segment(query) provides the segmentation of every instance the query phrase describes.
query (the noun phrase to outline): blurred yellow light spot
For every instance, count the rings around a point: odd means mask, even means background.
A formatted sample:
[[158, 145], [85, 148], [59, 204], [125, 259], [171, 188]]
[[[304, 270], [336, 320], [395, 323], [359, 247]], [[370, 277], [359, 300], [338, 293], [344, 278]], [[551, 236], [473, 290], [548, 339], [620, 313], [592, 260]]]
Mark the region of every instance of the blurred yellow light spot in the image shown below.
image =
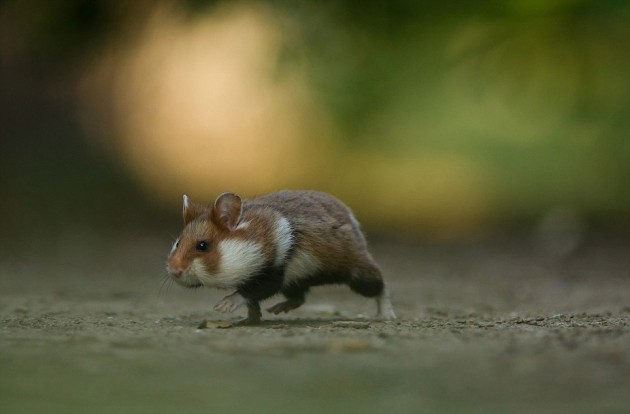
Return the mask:
[[[211, 194], [227, 190], [249, 193], [257, 193], [296, 183], [310, 164], [309, 158], [326, 149], [325, 133], [314, 141], [315, 125], [325, 125], [310, 101], [307, 87], [299, 71], [279, 78], [274, 73], [283, 38], [270, 11], [244, 2], [217, 9], [213, 14], [194, 20], [187, 20], [170, 9], [158, 11], [148, 23], [138, 40], [114, 55], [112, 98], [118, 149], [139, 178], [159, 196], [172, 199], [184, 191], [194, 194]], [[89, 88], [95, 75], [85, 77]]]

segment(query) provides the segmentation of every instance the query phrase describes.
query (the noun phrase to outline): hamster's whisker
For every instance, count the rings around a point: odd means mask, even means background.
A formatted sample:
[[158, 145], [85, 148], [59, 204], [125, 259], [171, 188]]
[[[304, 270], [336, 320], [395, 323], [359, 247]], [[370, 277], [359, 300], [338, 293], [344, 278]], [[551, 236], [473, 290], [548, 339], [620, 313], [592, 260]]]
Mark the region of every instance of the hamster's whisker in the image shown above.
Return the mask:
[[172, 285], [172, 280], [168, 274], [166, 274], [162, 276], [162, 280], [160, 284], [159, 290], [159, 294], [162, 298], [166, 298], [167, 295], [169, 290]]

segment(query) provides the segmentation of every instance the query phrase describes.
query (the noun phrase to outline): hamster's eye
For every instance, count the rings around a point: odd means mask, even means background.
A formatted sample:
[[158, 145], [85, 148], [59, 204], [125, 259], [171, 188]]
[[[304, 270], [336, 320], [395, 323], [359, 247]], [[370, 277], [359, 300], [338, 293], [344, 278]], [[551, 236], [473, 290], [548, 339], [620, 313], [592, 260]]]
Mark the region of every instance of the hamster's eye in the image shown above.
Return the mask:
[[175, 248], [178, 248], [180, 243], [180, 242], [178, 239], [175, 244]]
[[208, 250], [208, 243], [205, 241], [199, 241], [196, 246], [196, 250], [200, 252], [204, 252]]

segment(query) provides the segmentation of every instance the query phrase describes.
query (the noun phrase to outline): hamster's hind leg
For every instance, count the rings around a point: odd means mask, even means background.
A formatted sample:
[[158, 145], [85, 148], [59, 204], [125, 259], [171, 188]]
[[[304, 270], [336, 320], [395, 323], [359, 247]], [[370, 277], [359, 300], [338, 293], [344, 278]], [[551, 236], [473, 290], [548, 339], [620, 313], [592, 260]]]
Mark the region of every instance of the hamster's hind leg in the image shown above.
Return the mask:
[[397, 319], [389, 297], [389, 293], [387, 287], [384, 283], [380, 269], [371, 260], [359, 266], [353, 270], [348, 284], [353, 291], [363, 296], [376, 299], [377, 305], [377, 318], [383, 320], [392, 320]]
[[305, 291], [299, 292], [283, 293], [287, 300], [275, 304], [267, 309], [268, 312], [275, 314], [285, 313], [289, 311], [297, 308], [304, 304], [305, 300]]

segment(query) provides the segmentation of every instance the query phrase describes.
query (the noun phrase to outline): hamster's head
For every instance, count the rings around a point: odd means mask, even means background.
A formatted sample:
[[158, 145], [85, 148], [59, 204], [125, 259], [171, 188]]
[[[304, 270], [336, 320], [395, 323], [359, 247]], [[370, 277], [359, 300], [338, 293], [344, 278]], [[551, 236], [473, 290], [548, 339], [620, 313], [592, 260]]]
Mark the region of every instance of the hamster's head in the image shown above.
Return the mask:
[[235, 281], [226, 270], [224, 244], [234, 236], [241, 214], [241, 198], [233, 193], [224, 193], [219, 196], [212, 207], [208, 207], [193, 203], [184, 194], [183, 206], [184, 229], [173, 245], [167, 259], [167, 270], [174, 281], [183, 286], [190, 288], [204, 286], [210, 286], [224, 288], [232, 287]]

